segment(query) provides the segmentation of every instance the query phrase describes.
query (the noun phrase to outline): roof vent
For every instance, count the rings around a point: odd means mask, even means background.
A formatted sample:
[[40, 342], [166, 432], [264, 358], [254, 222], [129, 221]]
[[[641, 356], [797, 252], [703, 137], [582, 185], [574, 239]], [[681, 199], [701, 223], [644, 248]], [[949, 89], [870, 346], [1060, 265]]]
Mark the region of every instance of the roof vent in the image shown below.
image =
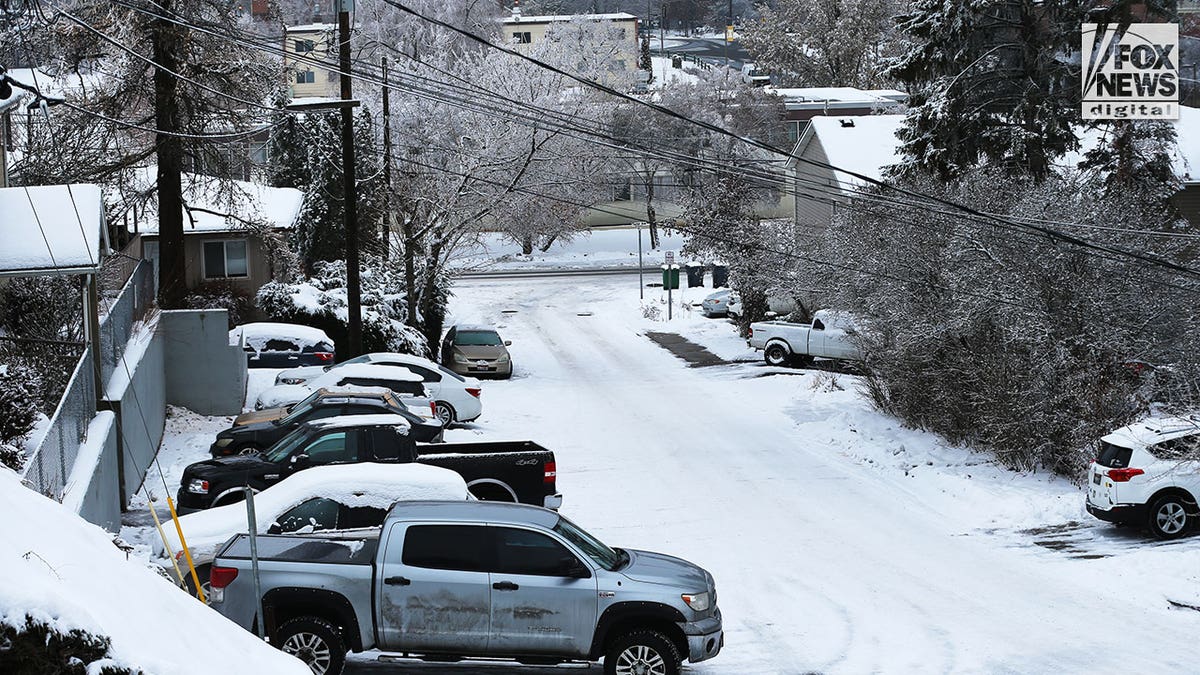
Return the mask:
[[855, 126], [854, 120], [850, 119], [843, 119], [839, 120], [841, 127], [846, 128], [851, 128]]

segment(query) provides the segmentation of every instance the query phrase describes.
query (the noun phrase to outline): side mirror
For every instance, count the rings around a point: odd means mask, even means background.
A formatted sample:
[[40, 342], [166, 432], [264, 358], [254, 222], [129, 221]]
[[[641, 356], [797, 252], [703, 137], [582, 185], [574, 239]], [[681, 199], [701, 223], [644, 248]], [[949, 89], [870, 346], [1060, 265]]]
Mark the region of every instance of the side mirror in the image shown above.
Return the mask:
[[271, 524], [266, 533], [270, 535], [275, 535], [282, 534], [282, 529], [278, 522]]
[[564, 557], [562, 563], [563, 577], [582, 579], [591, 577], [591, 572], [584, 564], [575, 557]]
[[310, 463], [310, 458], [305, 452], [291, 456], [290, 461], [291, 465], [295, 468], [300, 468], [307, 467]]
[[505, 346], [510, 346], [512, 345], [512, 341], [510, 340], [505, 340], [504, 343]]

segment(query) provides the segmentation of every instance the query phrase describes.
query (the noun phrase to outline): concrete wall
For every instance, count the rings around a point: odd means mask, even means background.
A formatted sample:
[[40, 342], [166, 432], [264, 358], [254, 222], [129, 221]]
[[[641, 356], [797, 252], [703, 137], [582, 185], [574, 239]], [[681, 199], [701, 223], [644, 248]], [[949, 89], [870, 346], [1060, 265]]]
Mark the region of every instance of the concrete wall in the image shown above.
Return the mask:
[[100, 411], [89, 426], [85, 441], [64, 491], [62, 503], [91, 522], [113, 532], [118, 531], [121, 525], [121, 505], [118, 493], [114, 488], [118, 482], [118, 447], [119, 437], [114, 412]]
[[127, 375], [124, 368], [117, 368], [106, 388], [106, 399], [110, 408], [117, 413], [118, 430], [121, 442], [124, 483], [121, 495], [127, 500], [141, 487], [144, 478], [156, 455], [162, 439], [165, 424], [166, 398], [166, 385], [164, 362], [164, 343], [161, 320], [153, 327], [154, 335], [148, 342], [142, 342], [136, 334], [125, 351], [125, 361], [129, 370]]
[[240, 413], [245, 395], [247, 379], [246, 355], [237, 345], [229, 345], [227, 312], [223, 310], [174, 310], [162, 312], [159, 323], [159, 330], [163, 345], [166, 386], [166, 403], [185, 407], [201, 415], [235, 415]]

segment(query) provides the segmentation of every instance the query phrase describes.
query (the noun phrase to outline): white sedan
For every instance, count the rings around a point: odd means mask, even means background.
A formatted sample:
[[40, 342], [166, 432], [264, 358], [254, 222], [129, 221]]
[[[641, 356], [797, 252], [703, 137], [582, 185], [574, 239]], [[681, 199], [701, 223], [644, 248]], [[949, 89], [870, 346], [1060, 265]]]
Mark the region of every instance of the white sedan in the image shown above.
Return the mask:
[[432, 361], [417, 356], [394, 353], [370, 353], [333, 366], [312, 366], [287, 369], [279, 373], [275, 385], [304, 385], [323, 375], [336, 372], [349, 366], [361, 364], [398, 367], [419, 375], [435, 403], [437, 416], [446, 426], [456, 422], [467, 422], [477, 418], [482, 414], [481, 386], [478, 380], [460, 375]]
[[268, 388], [260, 394], [254, 406], [258, 410], [287, 406], [302, 400], [318, 389], [349, 386], [366, 387], [382, 387], [393, 391], [402, 402], [416, 414], [433, 417], [433, 401], [420, 376], [404, 369], [390, 368], [368, 364], [354, 364], [326, 372], [302, 384], [281, 384]]
[[[392, 503], [404, 500], [465, 500], [471, 498], [462, 475], [449, 469], [414, 463], [399, 464], [357, 463], [352, 464], [320, 466], [296, 473], [281, 482], [254, 495], [257, 531], [261, 534], [300, 534], [322, 531], [325, 536], [353, 538], [381, 525]], [[248, 517], [245, 503], [234, 503], [180, 516], [179, 522], [202, 584], [206, 591], [209, 569], [218, 549], [234, 535], [248, 532]], [[157, 555], [168, 569], [174, 569], [169, 557], [174, 557], [192, 585], [178, 535], [170, 523], [164, 523], [165, 544], [159, 541]]]

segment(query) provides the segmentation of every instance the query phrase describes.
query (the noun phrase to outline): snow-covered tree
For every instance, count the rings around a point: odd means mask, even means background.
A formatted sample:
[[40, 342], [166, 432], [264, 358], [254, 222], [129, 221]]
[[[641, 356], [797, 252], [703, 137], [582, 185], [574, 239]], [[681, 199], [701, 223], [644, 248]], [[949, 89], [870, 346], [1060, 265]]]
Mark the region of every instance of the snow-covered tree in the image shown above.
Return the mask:
[[876, 88], [887, 84], [888, 79], [883, 73], [887, 58], [894, 55], [900, 47], [900, 39], [892, 23], [892, 17], [897, 8], [896, 0], [778, 0], [772, 4], [760, 6], [758, 19], [748, 23], [741, 31], [742, 42], [753, 57], [757, 67], [770, 73], [788, 86], [837, 86]]
[[915, 0], [897, 22], [913, 43], [913, 47], [893, 63], [886, 73], [914, 89], [906, 124], [900, 133], [906, 158], [901, 171], [928, 171], [945, 179], [965, 173], [984, 162], [1043, 179], [1050, 173], [1052, 160], [1076, 146], [1072, 125], [1079, 119], [1078, 65], [1074, 65], [1068, 55], [1078, 51], [1081, 4], [1075, 0], [1040, 2], [1032, 0], [994, 0], [987, 2], [963, 2], [959, 0]]

